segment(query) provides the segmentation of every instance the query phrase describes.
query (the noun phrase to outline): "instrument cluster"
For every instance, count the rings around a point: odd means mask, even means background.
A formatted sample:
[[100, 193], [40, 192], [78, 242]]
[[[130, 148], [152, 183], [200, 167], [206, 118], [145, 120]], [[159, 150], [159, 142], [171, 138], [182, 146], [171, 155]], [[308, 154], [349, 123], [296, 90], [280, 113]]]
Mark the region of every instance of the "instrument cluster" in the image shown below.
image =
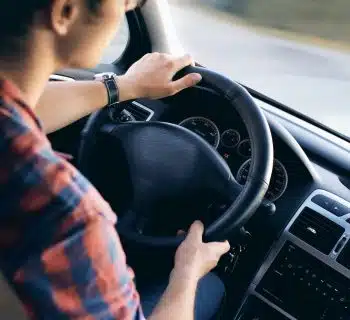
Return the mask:
[[[211, 120], [205, 117], [199, 116], [183, 119], [179, 124], [195, 133], [205, 140], [214, 148], [218, 150], [218, 151], [228, 163], [232, 171], [237, 170], [236, 174], [236, 178], [239, 183], [243, 185], [246, 183], [250, 169], [251, 157], [251, 142], [245, 135], [234, 128], [230, 128], [226, 129], [222, 132], [220, 132], [219, 127]], [[280, 160], [275, 159], [270, 185], [265, 197], [269, 201], [274, 202], [282, 196], [287, 188], [288, 184], [288, 173], [285, 167]], [[231, 163], [241, 161], [239, 166], [238, 169]]]

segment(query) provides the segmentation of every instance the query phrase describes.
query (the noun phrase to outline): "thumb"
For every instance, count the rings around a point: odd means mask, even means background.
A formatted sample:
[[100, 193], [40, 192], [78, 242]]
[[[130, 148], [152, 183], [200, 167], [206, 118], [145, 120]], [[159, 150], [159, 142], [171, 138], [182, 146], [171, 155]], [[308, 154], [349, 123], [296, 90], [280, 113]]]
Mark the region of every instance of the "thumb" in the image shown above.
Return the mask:
[[194, 241], [194, 242], [198, 243], [202, 242], [204, 227], [203, 223], [199, 221], [195, 221], [191, 226], [189, 230], [187, 235], [187, 239], [190, 241]]
[[191, 87], [195, 85], [201, 81], [202, 77], [200, 74], [196, 73], [191, 73], [193, 74], [189, 74], [178, 80], [172, 82], [171, 85], [172, 91], [176, 93], [184, 89]]
[[225, 242], [213, 242], [209, 243], [210, 247], [211, 250], [216, 253], [218, 257], [220, 257], [224, 254], [228, 252], [230, 249], [230, 245], [228, 241], [223, 241]]

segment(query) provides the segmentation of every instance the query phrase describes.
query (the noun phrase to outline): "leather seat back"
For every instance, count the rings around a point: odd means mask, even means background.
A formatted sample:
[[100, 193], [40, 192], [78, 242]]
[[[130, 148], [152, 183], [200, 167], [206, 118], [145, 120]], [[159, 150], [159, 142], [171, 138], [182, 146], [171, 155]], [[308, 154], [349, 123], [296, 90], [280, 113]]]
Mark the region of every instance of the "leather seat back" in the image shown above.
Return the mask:
[[0, 272], [0, 318], [3, 320], [29, 320], [29, 318], [25, 311], [21, 302], [15, 293], [10, 287], [2, 274]]

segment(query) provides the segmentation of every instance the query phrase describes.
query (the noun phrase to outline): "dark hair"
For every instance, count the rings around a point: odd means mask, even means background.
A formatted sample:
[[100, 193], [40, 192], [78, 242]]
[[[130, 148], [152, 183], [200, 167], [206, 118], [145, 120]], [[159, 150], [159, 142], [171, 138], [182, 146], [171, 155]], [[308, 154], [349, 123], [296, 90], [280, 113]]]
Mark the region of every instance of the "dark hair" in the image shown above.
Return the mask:
[[[34, 15], [37, 11], [42, 10], [49, 6], [52, 0], [0, 0], [0, 52], [10, 52], [14, 50], [25, 36], [27, 35], [33, 22]], [[97, 11], [98, 7], [102, 0], [86, 0], [89, 8], [93, 11]]]

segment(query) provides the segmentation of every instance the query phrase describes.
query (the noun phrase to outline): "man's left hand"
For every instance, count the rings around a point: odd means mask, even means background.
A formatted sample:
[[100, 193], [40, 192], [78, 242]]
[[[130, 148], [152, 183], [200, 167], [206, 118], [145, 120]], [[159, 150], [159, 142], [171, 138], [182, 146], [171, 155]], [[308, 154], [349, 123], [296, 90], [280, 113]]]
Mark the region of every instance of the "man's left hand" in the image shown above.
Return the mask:
[[173, 82], [173, 78], [176, 73], [185, 67], [195, 63], [190, 55], [186, 55], [179, 57], [161, 53], [151, 53], [146, 55], [138, 61], [132, 65], [126, 73], [118, 78], [118, 82], [120, 98], [121, 101], [130, 100], [140, 98], [158, 99], [176, 94], [182, 90], [196, 85], [202, 79], [200, 74], [196, 73], [189, 74]]

